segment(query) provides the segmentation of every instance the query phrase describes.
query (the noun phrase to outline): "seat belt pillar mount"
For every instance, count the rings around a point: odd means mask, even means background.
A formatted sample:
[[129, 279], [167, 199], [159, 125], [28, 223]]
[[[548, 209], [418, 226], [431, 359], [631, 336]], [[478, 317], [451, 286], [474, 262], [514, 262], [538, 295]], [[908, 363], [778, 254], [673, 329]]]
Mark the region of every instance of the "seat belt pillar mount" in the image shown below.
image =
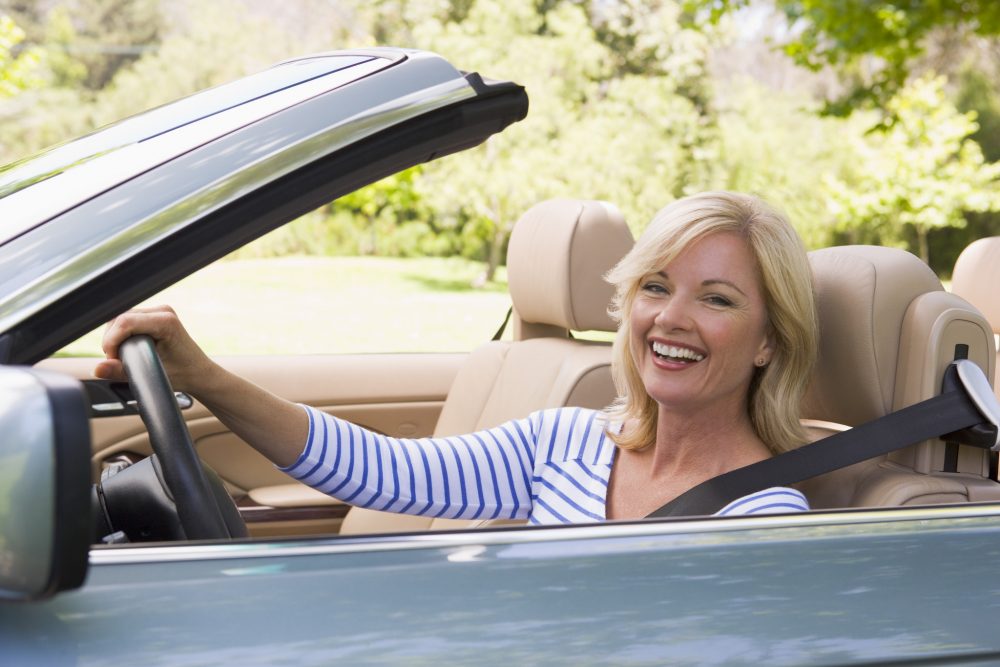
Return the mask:
[[943, 383], [943, 392], [960, 388], [965, 392], [971, 402], [982, 415], [985, 422], [942, 436], [946, 440], [988, 448], [994, 451], [1000, 451], [1000, 405], [985, 375], [979, 366], [967, 359], [959, 359], [951, 363], [946, 371]]

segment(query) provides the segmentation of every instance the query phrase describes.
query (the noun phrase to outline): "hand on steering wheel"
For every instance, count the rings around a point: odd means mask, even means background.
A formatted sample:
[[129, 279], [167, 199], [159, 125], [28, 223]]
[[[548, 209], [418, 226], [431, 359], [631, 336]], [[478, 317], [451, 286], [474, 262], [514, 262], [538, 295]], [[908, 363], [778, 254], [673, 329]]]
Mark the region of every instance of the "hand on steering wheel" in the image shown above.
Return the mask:
[[229, 498], [225, 490], [212, 488], [221, 485], [217, 478], [206, 476], [186, 424], [181, 414], [168, 378], [157, 353], [153, 339], [145, 335], [138, 335], [125, 340], [120, 347], [120, 356], [137, 402], [141, 417], [148, 430], [152, 448], [157, 457], [162, 473], [162, 480], [174, 502], [181, 525], [188, 539], [226, 539], [245, 535], [245, 526], [242, 531], [227, 524], [219, 504], [220, 497]]

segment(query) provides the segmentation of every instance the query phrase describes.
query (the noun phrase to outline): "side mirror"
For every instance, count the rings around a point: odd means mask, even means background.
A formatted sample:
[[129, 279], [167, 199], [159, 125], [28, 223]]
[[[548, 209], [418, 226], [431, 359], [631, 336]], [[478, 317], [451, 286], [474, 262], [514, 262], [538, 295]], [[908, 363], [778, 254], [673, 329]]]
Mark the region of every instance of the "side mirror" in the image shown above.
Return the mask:
[[92, 524], [90, 513], [90, 433], [86, 398], [81, 383], [60, 374], [21, 367], [0, 367], [0, 600], [35, 600], [49, 597], [60, 591], [80, 587], [86, 574]]

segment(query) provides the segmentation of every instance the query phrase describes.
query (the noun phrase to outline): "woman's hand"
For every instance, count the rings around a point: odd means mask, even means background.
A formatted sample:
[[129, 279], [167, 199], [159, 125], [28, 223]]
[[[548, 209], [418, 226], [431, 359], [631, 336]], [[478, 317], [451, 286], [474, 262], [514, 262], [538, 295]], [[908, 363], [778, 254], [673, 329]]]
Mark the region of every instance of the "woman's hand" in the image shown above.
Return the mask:
[[227, 371], [212, 361], [191, 338], [172, 309], [166, 306], [130, 310], [111, 321], [104, 335], [102, 346], [107, 358], [97, 365], [93, 374], [99, 378], [122, 381], [127, 380], [119, 354], [120, 345], [132, 335], [143, 334], [151, 336], [174, 390], [187, 392], [196, 398], [238, 436], [280, 466], [289, 466], [296, 460], [308, 436], [308, 417], [301, 407], [272, 394]]
[[183, 326], [173, 309], [168, 306], [157, 306], [126, 311], [110, 322], [103, 337], [102, 348], [107, 358], [96, 365], [94, 375], [98, 378], [121, 381], [127, 380], [119, 354], [120, 345], [132, 335], [145, 334], [153, 338], [159, 355], [175, 390], [199, 394], [217, 367], [193, 340]]

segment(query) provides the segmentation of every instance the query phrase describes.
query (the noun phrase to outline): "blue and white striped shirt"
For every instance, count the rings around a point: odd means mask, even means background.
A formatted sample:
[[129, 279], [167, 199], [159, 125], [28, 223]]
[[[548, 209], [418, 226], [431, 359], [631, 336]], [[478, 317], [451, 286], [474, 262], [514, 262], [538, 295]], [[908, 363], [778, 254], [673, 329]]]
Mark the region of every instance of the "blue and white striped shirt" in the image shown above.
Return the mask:
[[[579, 408], [547, 409], [488, 430], [461, 436], [413, 439], [393, 438], [372, 432], [304, 405], [309, 417], [309, 435], [302, 454], [294, 464], [282, 470], [306, 484], [350, 504], [377, 510], [458, 519], [526, 518], [531, 525], [604, 521], [608, 484], [616, 447], [606, 433], [607, 421], [602, 412]], [[761, 514], [808, 510], [808, 503], [802, 494], [790, 488], [774, 487], [740, 498], [719, 511], [719, 515]]]

